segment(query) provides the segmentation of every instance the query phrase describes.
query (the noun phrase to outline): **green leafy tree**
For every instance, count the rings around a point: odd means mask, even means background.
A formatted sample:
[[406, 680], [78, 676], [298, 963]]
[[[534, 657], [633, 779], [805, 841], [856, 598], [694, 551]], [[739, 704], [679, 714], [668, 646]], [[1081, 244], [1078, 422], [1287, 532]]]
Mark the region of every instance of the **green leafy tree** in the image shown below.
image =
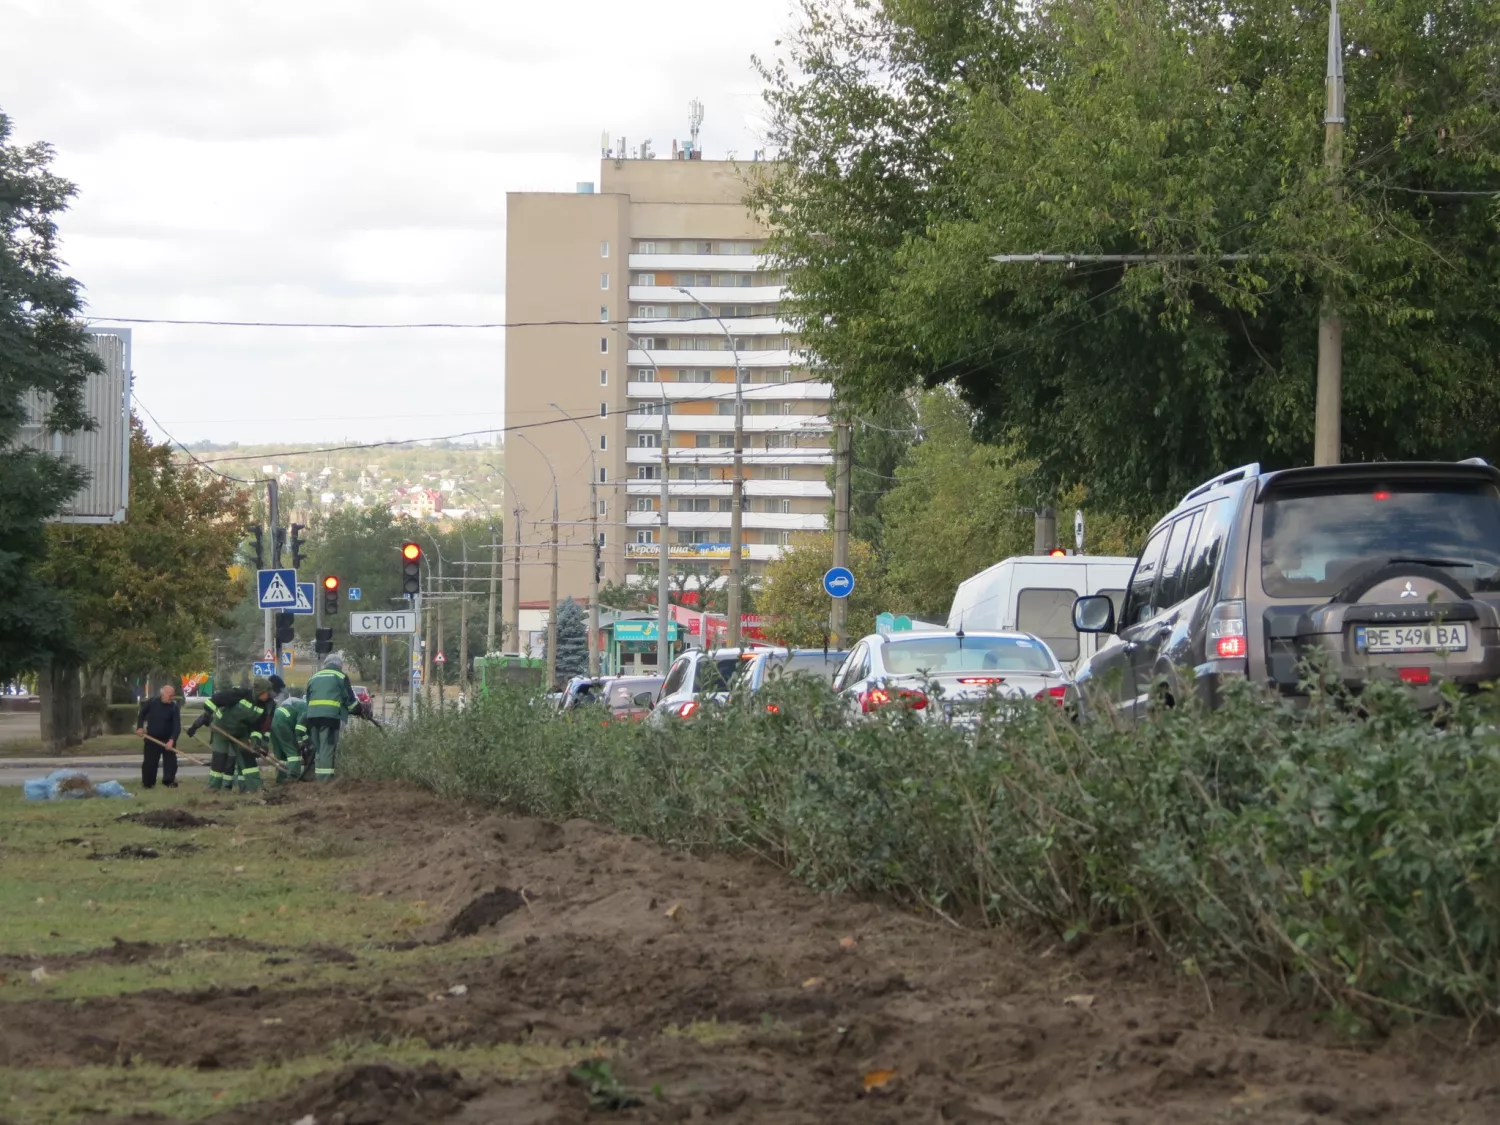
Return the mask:
[[556, 672], [559, 684], [572, 677], [585, 675], [588, 671], [589, 660], [587, 622], [586, 614], [583, 608], [569, 596], [557, 608], [556, 641], [557, 645]]
[[210, 659], [208, 639], [242, 597], [247, 583], [230, 576], [248, 511], [245, 493], [228, 480], [188, 468], [173, 459], [168, 445], [153, 445], [137, 419], [132, 421], [127, 518], [115, 525], [54, 525], [48, 529], [49, 555], [41, 572], [51, 586], [65, 594], [79, 638], [93, 670], [111, 669], [135, 680], [157, 674], [174, 675], [203, 668]]
[[[822, 587], [823, 576], [833, 563], [833, 537], [831, 532], [801, 537], [768, 566], [760, 594], [761, 613], [769, 619], [769, 636], [778, 642], [797, 647], [820, 647], [827, 643], [830, 599]], [[891, 609], [884, 573], [870, 544], [851, 537], [849, 544], [849, 565], [856, 577], [855, 591], [847, 601], [845, 645], [873, 631], [875, 614]]]
[[[76, 188], [49, 170], [53, 154], [48, 144], [13, 144], [11, 120], [0, 111], [0, 497], [0, 660], [0, 681], [52, 666], [72, 677], [85, 654], [62, 595], [43, 580], [38, 571], [48, 549], [43, 521], [58, 514], [84, 481], [83, 473], [71, 464], [21, 444], [21, 427], [39, 420], [47, 430], [63, 433], [91, 427], [82, 402], [83, 381], [100, 366], [79, 320], [82, 304], [80, 286], [60, 270], [55, 217], [65, 209]], [[27, 400], [35, 394], [44, 405], [41, 418], [32, 417]]]
[[[1500, 444], [1500, 402], [1491, 392], [1500, 335], [1496, 189], [1500, 139], [1492, 90], [1500, 9], [1484, 0], [1404, 4], [1380, 0], [1345, 7], [1348, 123], [1340, 177], [1323, 167], [1322, 117], [1327, 7], [1282, 0], [1057, 0], [1039, 5], [971, 0], [808, 0], [805, 20], [768, 74], [771, 132], [782, 162], [755, 195], [794, 294], [784, 305], [849, 402], [878, 403], [913, 386], [952, 383], [977, 413], [983, 432], [1037, 465], [1037, 480], [1056, 492], [1084, 481], [1096, 503], [1145, 513], [1177, 498], [1183, 489], [1234, 463], [1298, 464], [1310, 460], [1317, 321], [1325, 297], [1344, 315], [1345, 458], [1493, 456]], [[992, 254], [1041, 250], [1195, 256], [1136, 265], [995, 264]]]

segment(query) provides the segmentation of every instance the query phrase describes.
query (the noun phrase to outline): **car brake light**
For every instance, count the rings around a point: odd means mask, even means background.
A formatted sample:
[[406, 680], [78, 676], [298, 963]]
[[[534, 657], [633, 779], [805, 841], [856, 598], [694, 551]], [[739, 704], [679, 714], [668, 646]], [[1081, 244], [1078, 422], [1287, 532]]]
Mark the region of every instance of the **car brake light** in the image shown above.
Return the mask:
[[1033, 697], [1037, 700], [1044, 700], [1049, 698], [1059, 706], [1063, 704], [1068, 690], [1066, 685], [1057, 685], [1040, 690]]
[[697, 701], [688, 701], [680, 708], [679, 715], [680, 718], [688, 718], [695, 714], [699, 708]]
[[1384, 490], [1378, 490], [1373, 493], [1373, 498], [1377, 501], [1383, 501], [1391, 499], [1391, 492]]
[[871, 688], [862, 693], [859, 697], [862, 712], [869, 713], [894, 702], [913, 710], [921, 710], [927, 707], [928, 699], [923, 691], [912, 689], [897, 689], [893, 691], [882, 688]]
[[766, 712], [770, 714], [779, 714], [781, 711], [779, 705], [772, 703], [766, 705]]
[[993, 685], [1005, 683], [1004, 677], [962, 677], [957, 680], [958, 684], [969, 685]]
[[1246, 627], [1245, 608], [1243, 601], [1234, 600], [1217, 603], [1212, 609], [1208, 624], [1208, 642], [1212, 656], [1222, 659], [1242, 659], [1248, 657], [1248, 640]]
[[1424, 667], [1399, 668], [1398, 673], [1401, 682], [1411, 685], [1428, 685], [1431, 681], [1431, 669]]

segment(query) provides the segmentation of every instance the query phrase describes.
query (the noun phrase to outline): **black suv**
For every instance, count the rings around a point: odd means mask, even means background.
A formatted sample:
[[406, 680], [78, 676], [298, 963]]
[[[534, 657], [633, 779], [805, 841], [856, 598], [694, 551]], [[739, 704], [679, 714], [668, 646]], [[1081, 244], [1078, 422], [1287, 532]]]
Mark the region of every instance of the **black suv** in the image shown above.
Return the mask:
[[1456, 463], [1372, 463], [1263, 472], [1254, 464], [1227, 472], [1194, 489], [1153, 529], [1138, 560], [1117, 618], [1108, 596], [1081, 597], [1074, 604], [1074, 622], [1079, 631], [1118, 635], [1082, 667], [1076, 680], [1083, 699], [1102, 692], [1134, 716], [1155, 700], [1170, 703], [1174, 691], [1195, 690], [1212, 705], [1224, 680], [1250, 678], [1291, 694], [1297, 692], [1299, 663], [1318, 651], [1353, 689], [1378, 679], [1406, 682], [1428, 707], [1438, 702], [1437, 684], [1446, 679], [1468, 688], [1500, 678], [1500, 471], [1478, 458]]

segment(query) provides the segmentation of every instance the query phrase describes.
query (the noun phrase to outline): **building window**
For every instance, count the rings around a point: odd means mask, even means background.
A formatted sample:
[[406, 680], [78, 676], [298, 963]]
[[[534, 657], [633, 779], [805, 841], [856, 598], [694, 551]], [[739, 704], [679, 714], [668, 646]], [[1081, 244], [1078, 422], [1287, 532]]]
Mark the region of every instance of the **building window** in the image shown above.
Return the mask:
[[608, 414], [608, 404], [604, 402], [600, 402], [599, 415], [602, 418], [607, 418]]
[[636, 275], [635, 282], [637, 285], [647, 287], [655, 287], [657, 283], [655, 273], [642, 273]]
[[633, 371], [631, 375], [632, 380], [642, 382], [656, 382], [656, 373], [654, 369], [648, 368], [638, 368]]
[[649, 497], [638, 497], [634, 499], [633, 510], [640, 512], [650, 512], [655, 510], [655, 502], [653, 498]]
[[651, 433], [640, 433], [637, 437], [637, 444], [639, 448], [645, 448], [650, 449], [659, 447], [659, 435]]
[[676, 510], [685, 513], [707, 513], [710, 509], [710, 500], [706, 498], [682, 498], [677, 501]]
[[607, 354], [609, 351], [609, 337], [600, 337], [600, 350], [601, 354]]
[[609, 318], [608, 306], [600, 306], [600, 322], [608, 322]]
[[695, 448], [709, 448], [712, 435], [704, 434], [695, 435]]
[[717, 413], [721, 416], [733, 416], [735, 412], [735, 403], [731, 401], [726, 402], [722, 401], [717, 404]]
[[659, 470], [657, 466], [639, 466], [637, 472], [637, 479], [644, 480], [654, 480], [659, 478]]
[[598, 545], [600, 549], [604, 549], [606, 546], [606, 533], [601, 531], [598, 535]]
[[598, 514], [601, 516], [607, 516], [607, 501], [598, 501]]
[[642, 337], [635, 341], [637, 348], [643, 351], [650, 351], [657, 349], [657, 342], [656, 338], [648, 337]]
[[649, 530], [637, 530], [635, 542], [638, 544], [652, 544], [654, 541], [654, 533]]
[[608, 373], [606, 369], [601, 369], [600, 374], [600, 386], [608, 386]]
[[732, 450], [734, 445], [734, 438], [732, 434], [718, 435], [718, 444], [719, 448], [730, 449]]
[[784, 402], [780, 404], [780, 413], [785, 416], [794, 414], [794, 404], [791, 402]]
[[601, 258], [608, 258], [610, 253], [610, 244], [608, 240], [603, 240], [600, 244], [600, 252]]
[[607, 451], [607, 435], [601, 435], [599, 440], [600, 442], [600, 451]]
[[607, 469], [603, 468], [598, 469], [599, 483], [607, 483]]
[[658, 253], [658, 244], [654, 241], [642, 241], [638, 243], [637, 252], [641, 254], [653, 255]]
[[717, 508], [719, 512], [732, 512], [733, 508], [732, 498], [724, 498], [718, 500]]
[[779, 506], [779, 512], [782, 514], [791, 514], [792, 508], [792, 503], [790, 499], [782, 499], [777, 502]]
[[601, 290], [609, 290], [609, 273], [601, 273], [600, 278], [600, 286]]
[[792, 533], [788, 531], [784, 531], [780, 533], [780, 546], [787, 547], [791, 546], [792, 540]]
[[685, 368], [678, 371], [678, 382], [695, 383], [710, 383], [712, 378], [710, 369], [697, 369]]

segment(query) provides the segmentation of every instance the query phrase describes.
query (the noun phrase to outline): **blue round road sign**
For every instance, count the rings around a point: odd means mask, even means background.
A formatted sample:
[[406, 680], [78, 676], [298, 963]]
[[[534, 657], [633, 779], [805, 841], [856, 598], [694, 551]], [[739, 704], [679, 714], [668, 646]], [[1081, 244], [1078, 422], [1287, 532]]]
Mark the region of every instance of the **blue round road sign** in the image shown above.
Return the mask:
[[844, 567], [831, 567], [823, 577], [823, 588], [828, 595], [835, 598], [846, 598], [851, 595], [855, 587], [855, 579], [852, 571]]

